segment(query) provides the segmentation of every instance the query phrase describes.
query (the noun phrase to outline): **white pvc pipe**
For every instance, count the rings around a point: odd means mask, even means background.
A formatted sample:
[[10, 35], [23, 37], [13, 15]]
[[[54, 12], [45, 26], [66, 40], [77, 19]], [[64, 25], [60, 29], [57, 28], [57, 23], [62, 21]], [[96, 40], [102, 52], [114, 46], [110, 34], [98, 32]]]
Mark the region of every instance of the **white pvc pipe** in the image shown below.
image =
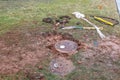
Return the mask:
[[81, 19], [85, 20], [87, 22], [94, 27], [95, 27], [96, 30], [99, 35], [102, 39], [105, 38], [105, 35], [101, 32], [97, 26], [85, 18], [82, 17]]

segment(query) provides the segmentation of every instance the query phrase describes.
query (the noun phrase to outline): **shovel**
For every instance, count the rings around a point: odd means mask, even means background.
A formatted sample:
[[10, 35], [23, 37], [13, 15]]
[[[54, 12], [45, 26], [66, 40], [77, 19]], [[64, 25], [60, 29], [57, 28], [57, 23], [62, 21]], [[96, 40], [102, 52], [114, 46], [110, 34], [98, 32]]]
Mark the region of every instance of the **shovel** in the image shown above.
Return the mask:
[[91, 22], [85, 18], [85, 15], [79, 12], [74, 12], [71, 14], [74, 14], [76, 18], [81, 19], [82, 19], [94, 27], [95, 27], [96, 30], [100, 37], [101, 38], [103, 38], [101, 39], [105, 38], [105, 36], [96, 25]]

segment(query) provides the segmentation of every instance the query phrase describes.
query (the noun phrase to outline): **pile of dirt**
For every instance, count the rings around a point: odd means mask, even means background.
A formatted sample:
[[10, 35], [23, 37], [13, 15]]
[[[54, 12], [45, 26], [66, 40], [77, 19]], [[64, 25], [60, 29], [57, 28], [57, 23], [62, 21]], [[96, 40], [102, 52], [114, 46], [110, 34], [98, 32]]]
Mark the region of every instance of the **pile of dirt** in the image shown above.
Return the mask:
[[[113, 73], [118, 75], [119, 72], [120, 74], [120, 69], [119, 65], [120, 61], [119, 63], [120, 59], [120, 38], [119, 38], [112, 36], [113, 37], [108, 37], [102, 40], [98, 41], [98, 47], [90, 46], [89, 47], [86, 52], [81, 53], [81, 60], [83, 63], [83, 64], [89, 68], [94, 68], [94, 69], [98, 68], [102, 70], [106, 70], [106, 72], [113, 72]], [[95, 66], [96, 64], [96, 68]]]
[[86, 54], [83, 54], [85, 58], [88, 58], [102, 55], [107, 57], [105, 58], [109, 58], [108, 57], [113, 61], [118, 61], [120, 58], [120, 39], [116, 37], [112, 36], [113, 37], [108, 37], [102, 40], [98, 41], [98, 47], [90, 46], [89, 47], [85, 53]]
[[[81, 60], [80, 60], [83, 64], [81, 65], [84, 65], [90, 68], [95, 64], [100, 64], [100, 66], [104, 66], [102, 68], [107, 69], [111, 68], [118, 72], [120, 68], [114, 63], [120, 61], [120, 39], [116, 37], [110, 37], [106, 38], [103, 40], [97, 41], [98, 44], [97, 47], [92, 45], [90, 46], [88, 45], [86, 50], [86, 45], [80, 41], [75, 39], [73, 36], [67, 33], [63, 33], [54, 31], [42, 32], [41, 33], [39, 29], [33, 29], [35, 30], [30, 30], [24, 31], [16, 30], [8, 32], [2, 36], [0, 36], [0, 74], [11, 74], [16, 73], [22, 70], [26, 70], [24, 69], [28, 66], [32, 66], [33, 67], [37, 65], [37, 63], [39, 63], [45, 59], [47, 58], [45, 57], [52, 59], [52, 60], [50, 63], [50, 71], [54, 73], [63, 76], [69, 74], [75, 67], [71, 61], [69, 60], [67, 60], [67, 56], [71, 56], [69, 55], [58, 55], [62, 53], [58, 51], [55, 48], [55, 44], [58, 42], [62, 41], [67, 40], [75, 42], [78, 46], [77, 50], [78, 50], [85, 47], [86, 51], [82, 53], [80, 53]], [[51, 56], [52, 54], [52, 58]]]
[[105, 53], [111, 56], [109, 57], [114, 61], [118, 61], [120, 58], [120, 39], [116, 37], [112, 36], [113, 37], [109, 37], [100, 42], [99, 48], [100, 47], [99, 49], [103, 52], [101, 53], [104, 53], [105, 55]]
[[[79, 51], [81, 52], [77, 54], [76, 59], [78, 65], [79, 65], [81, 66], [77, 66], [79, 70], [80, 68], [81, 72], [83, 69], [83, 73], [84, 71], [86, 75], [89, 74], [88, 77], [90, 74], [90, 78], [92, 75], [93, 79], [101, 79], [99, 80], [103, 79], [108, 80], [106, 79], [111, 80], [119, 80], [120, 78], [119, 74], [120, 76], [120, 38], [112, 36], [109, 37], [104, 38], [106, 39], [100, 40], [96, 40], [95, 43], [97, 43], [93, 45], [93, 43], [88, 44], [88, 48], [83, 52]], [[78, 77], [79, 80], [82, 77]], [[103, 78], [100, 77], [102, 76]], [[85, 68], [82, 68], [83, 67]]]
[[63, 57], [59, 57], [57, 58], [52, 60], [50, 64], [50, 69], [52, 73], [63, 76], [69, 74], [71, 72], [75, 69], [75, 67], [72, 62], [71, 60], [68, 60]]

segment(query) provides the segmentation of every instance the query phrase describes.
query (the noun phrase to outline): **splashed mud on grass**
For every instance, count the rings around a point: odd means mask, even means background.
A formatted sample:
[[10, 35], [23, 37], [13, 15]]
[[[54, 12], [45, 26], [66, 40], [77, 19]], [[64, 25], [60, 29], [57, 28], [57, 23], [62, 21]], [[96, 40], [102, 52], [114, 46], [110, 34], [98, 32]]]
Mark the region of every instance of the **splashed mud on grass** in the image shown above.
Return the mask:
[[109, 75], [105, 77], [107, 78], [105, 79], [111, 79], [111, 80], [115, 79], [116, 80], [120, 79], [119, 75], [120, 73], [120, 64], [119, 66], [120, 60], [120, 38], [118, 38], [114, 36], [109, 36], [111, 37], [108, 37], [105, 39], [98, 41], [99, 43], [98, 47], [95, 47], [91, 45], [87, 50], [88, 51], [82, 52], [80, 58], [81, 56], [82, 65], [86, 66], [87, 68], [96, 72], [96, 71], [102, 73], [100, 74]]
[[[84, 51], [80, 52], [80, 56], [77, 56], [81, 59], [76, 61], [80, 61], [79, 65], [81, 65], [88, 68], [89, 69], [88, 71], [94, 70], [95, 71], [100, 71], [101, 75], [105, 70], [107, 72], [103, 74], [106, 74], [112, 76], [111, 80], [112, 78], [113, 80], [113, 76], [117, 76], [116, 77], [117, 80], [119, 78], [118, 74], [120, 73], [119, 60], [120, 62], [120, 39], [116, 37], [112, 36], [113, 37], [107, 37], [106, 39], [98, 41], [98, 45], [97, 47], [92, 44], [91, 44], [86, 47], [86, 44], [80, 41], [81, 40], [76, 40], [73, 36], [67, 33], [56, 32], [54, 31], [42, 32], [38, 31], [41, 30], [38, 28], [36, 29], [28, 29], [24, 31], [21, 30], [21, 31], [14, 30], [5, 34], [5, 35], [0, 37], [0, 65], [1, 63], [0, 70], [0, 74], [11, 74], [16, 73], [20, 71], [24, 71], [23, 72], [26, 70], [27, 66], [31, 66], [33, 67], [40, 63], [46, 59], [46, 57], [50, 59], [50, 60], [59, 58], [60, 57], [65, 58], [65, 60], [70, 59], [69, 56], [69, 55], [62, 54], [55, 49], [54, 46], [56, 42], [63, 40], [70, 40], [76, 42], [78, 45], [78, 52], [80, 48], [81, 49], [85, 49]], [[63, 71], [62, 75], [67, 74], [69, 73]], [[61, 59], [62, 64], [63, 63], [65, 62], [63, 58], [63, 62]], [[70, 68], [73, 69], [73, 67]], [[110, 78], [106, 78], [109, 79], [111, 79]], [[115, 75], [111, 75], [112, 74], [113, 74]], [[72, 63], [71, 61], [70, 63]], [[109, 77], [108, 75], [107, 77]], [[79, 52], [78, 53], [79, 55]]]
[[90, 46], [87, 51], [86, 54], [82, 54], [87, 58], [88, 57], [93, 57], [102, 55], [100, 56], [106, 56], [107, 58], [107, 56], [113, 61], [118, 61], [120, 58], [120, 39], [114, 36], [110, 36], [112, 37], [108, 37], [104, 39], [99, 41], [98, 44], [99, 42], [98, 47]]

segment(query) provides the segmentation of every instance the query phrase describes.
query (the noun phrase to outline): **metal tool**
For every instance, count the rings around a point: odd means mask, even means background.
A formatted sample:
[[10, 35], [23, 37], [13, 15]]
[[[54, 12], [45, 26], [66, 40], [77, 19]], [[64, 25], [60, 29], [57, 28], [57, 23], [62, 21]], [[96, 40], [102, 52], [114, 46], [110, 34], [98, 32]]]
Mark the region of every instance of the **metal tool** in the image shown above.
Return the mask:
[[99, 16], [90, 16], [92, 17], [96, 20], [105, 24], [112, 26], [119, 24], [119, 21], [115, 19], [107, 17]]
[[[88, 27], [76, 26], [66, 26], [68, 27], [64, 27], [60, 29], [82, 29], [93, 30], [96, 28], [92, 27]], [[103, 30], [103, 27], [97, 27], [101, 30]]]
[[91, 22], [85, 18], [85, 15], [79, 12], [74, 12], [71, 14], [74, 14], [76, 18], [81, 19], [87, 22], [95, 28], [101, 39], [102, 37], [102, 39], [105, 38], [105, 36], [96, 25]]

